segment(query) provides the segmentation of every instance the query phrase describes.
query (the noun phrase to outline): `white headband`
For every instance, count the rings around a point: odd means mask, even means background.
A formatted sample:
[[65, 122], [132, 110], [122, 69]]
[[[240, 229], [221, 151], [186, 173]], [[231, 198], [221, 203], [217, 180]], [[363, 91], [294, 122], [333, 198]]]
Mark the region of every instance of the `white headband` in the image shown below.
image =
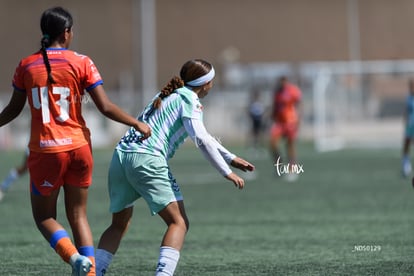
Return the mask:
[[196, 87], [201, 86], [209, 82], [213, 79], [215, 75], [215, 71], [213, 67], [212, 67], [209, 73], [198, 78], [194, 80], [187, 82], [186, 84], [190, 86]]

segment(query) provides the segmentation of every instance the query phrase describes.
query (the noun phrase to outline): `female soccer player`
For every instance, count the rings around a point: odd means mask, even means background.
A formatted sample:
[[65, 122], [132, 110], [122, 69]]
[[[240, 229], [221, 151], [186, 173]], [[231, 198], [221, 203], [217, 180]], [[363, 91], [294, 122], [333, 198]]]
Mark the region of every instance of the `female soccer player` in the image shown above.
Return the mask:
[[[279, 163], [281, 158], [279, 149], [279, 145], [281, 138], [285, 138], [287, 142], [287, 157], [289, 164], [296, 165], [296, 148], [295, 144], [299, 127], [299, 121], [298, 106], [301, 100], [302, 94], [298, 87], [288, 81], [287, 77], [283, 76], [278, 81], [278, 83], [274, 92], [273, 105], [272, 124], [270, 130], [270, 149], [274, 159], [275, 164]], [[288, 181], [293, 181], [297, 178], [297, 174], [293, 173], [288, 173], [286, 176]]]
[[402, 159], [402, 173], [405, 178], [409, 177], [411, 173], [412, 169], [410, 157], [410, 146], [413, 140], [414, 136], [414, 80], [409, 80], [409, 92], [406, 98], [405, 109], [404, 120], [405, 130], [403, 142]]
[[[151, 131], [149, 127], [123, 111], [109, 100], [102, 86], [103, 82], [96, 67], [90, 58], [67, 49], [72, 41], [72, 17], [68, 11], [60, 7], [47, 9], [42, 15], [40, 25], [43, 36], [41, 40], [41, 50], [21, 60], [15, 72], [13, 80], [14, 91], [9, 103], [0, 114], [0, 126], [7, 124], [19, 115], [28, 99], [31, 113], [31, 134], [29, 144], [30, 151], [28, 165], [30, 177], [31, 203], [34, 220], [41, 233], [60, 257], [72, 266], [74, 275], [95, 275], [93, 239], [87, 217], [87, 208], [88, 188], [91, 184], [93, 162], [91, 150], [90, 133], [81, 114], [81, 100], [86, 90], [98, 108], [106, 117], [125, 124], [140, 132], [142, 138], [148, 137]], [[73, 234], [74, 244], [62, 225], [56, 220], [58, 195], [61, 187], [63, 187], [66, 214]]]
[[122, 138], [116, 148], [109, 169], [108, 184], [110, 199], [110, 210], [112, 214], [112, 223], [101, 236], [96, 253], [97, 275], [103, 275], [108, 268], [132, 217], [134, 201], [141, 197], [146, 201], [153, 215], [158, 214], [168, 226], [161, 244], [158, 264], [156, 268], [156, 275], [173, 275], [179, 258], [180, 253], [189, 224], [184, 207], [183, 198], [178, 185], [170, 170], [167, 162], [183, 142], [189, 135], [196, 145], [210, 162], [224, 177], [233, 182], [236, 187], [240, 189], [244, 187], [244, 180], [237, 175], [229, 168], [228, 164], [244, 171], [254, 171], [253, 165], [229, 152], [208, 133], [203, 124], [203, 107], [199, 100], [207, 95], [212, 86], [215, 73], [211, 64], [203, 60], [198, 59], [186, 62], [181, 68], [180, 77], [174, 77], [169, 82], [146, 107], [138, 119], [150, 125], [153, 135], [148, 139], [143, 141], [134, 129], [130, 129]]

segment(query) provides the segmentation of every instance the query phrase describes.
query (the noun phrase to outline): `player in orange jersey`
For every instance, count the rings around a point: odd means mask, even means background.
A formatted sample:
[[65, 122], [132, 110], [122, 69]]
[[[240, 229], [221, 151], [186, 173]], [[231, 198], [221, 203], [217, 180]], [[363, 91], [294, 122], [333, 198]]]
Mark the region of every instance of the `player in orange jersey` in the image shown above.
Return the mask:
[[[287, 162], [292, 165], [296, 163], [296, 152], [295, 143], [299, 127], [299, 122], [298, 105], [301, 101], [302, 93], [298, 87], [288, 81], [287, 77], [283, 76], [278, 80], [273, 99], [272, 124], [270, 130], [270, 149], [275, 163], [281, 163], [281, 157], [278, 145], [281, 138], [285, 138], [287, 142]], [[291, 174], [288, 179], [293, 180], [295, 175]]]
[[[29, 144], [30, 152], [28, 162], [30, 178], [31, 202], [33, 217], [40, 232], [60, 257], [72, 266], [73, 275], [95, 275], [93, 239], [87, 217], [88, 188], [91, 184], [93, 163], [90, 134], [81, 113], [81, 104], [86, 90], [101, 113], [108, 118], [135, 128], [146, 138], [151, 134], [150, 128], [122, 110], [108, 99], [103, 87], [103, 82], [97, 68], [89, 57], [79, 54], [68, 49], [73, 37], [72, 27], [73, 23], [71, 14], [60, 6], [46, 10], [42, 15], [40, 25], [43, 36], [41, 40], [41, 50], [21, 60], [15, 72], [13, 83], [14, 90], [9, 103], [0, 114], [0, 126], [7, 124], [20, 114], [27, 100], [31, 113], [31, 132]], [[71, 227], [74, 242], [61, 224], [56, 220], [58, 194], [63, 187], [66, 215]]]

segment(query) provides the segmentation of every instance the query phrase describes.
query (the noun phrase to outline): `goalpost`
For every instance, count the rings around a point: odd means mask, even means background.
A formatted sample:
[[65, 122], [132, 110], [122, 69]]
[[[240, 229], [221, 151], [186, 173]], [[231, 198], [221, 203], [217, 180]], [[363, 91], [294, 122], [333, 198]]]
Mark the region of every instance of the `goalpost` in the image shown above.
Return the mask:
[[312, 92], [313, 102], [312, 106], [313, 112], [313, 126], [315, 147], [319, 151], [326, 151], [354, 147], [393, 147], [401, 145], [403, 134], [403, 117], [405, 106], [405, 99], [408, 94], [408, 81], [414, 77], [414, 60], [396, 61], [326, 62], [308, 63], [301, 67], [301, 77], [309, 82]]

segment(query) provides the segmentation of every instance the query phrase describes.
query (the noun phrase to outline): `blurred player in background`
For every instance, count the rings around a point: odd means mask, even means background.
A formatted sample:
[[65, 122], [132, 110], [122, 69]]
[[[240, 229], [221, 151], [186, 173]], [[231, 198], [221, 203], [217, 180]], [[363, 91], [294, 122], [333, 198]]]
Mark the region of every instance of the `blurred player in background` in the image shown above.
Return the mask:
[[22, 163], [18, 166], [12, 168], [7, 176], [0, 185], [0, 201], [2, 201], [6, 193], [12, 184], [16, 181], [23, 175], [28, 171], [27, 162], [29, 153], [29, 149], [27, 149], [24, 156]]
[[406, 98], [405, 109], [404, 120], [405, 126], [405, 130], [403, 143], [402, 158], [402, 175], [405, 177], [409, 177], [412, 171], [412, 168], [410, 158], [410, 146], [413, 141], [414, 135], [414, 80], [409, 80], [409, 93]]
[[248, 108], [248, 114], [251, 121], [251, 126], [249, 138], [252, 147], [257, 155], [258, 148], [260, 144], [261, 137], [264, 127], [264, 122], [265, 106], [261, 99], [260, 91], [257, 89], [252, 89], [250, 96], [250, 100]]
[[[302, 98], [302, 94], [299, 88], [295, 85], [289, 82], [286, 76], [281, 76], [278, 81], [274, 93], [273, 99], [272, 122], [270, 130], [270, 150], [275, 162], [282, 162], [292, 164], [296, 164], [296, 140], [299, 128], [300, 121], [298, 107]], [[279, 147], [280, 141], [282, 138], [286, 138], [287, 148], [287, 160], [281, 157], [281, 153]], [[286, 174], [287, 180], [296, 180], [297, 174], [290, 173], [292, 174]]]
[[[63, 260], [72, 266], [73, 275], [95, 275], [93, 239], [87, 216], [88, 189], [91, 184], [93, 164], [90, 133], [82, 116], [82, 98], [86, 90], [101, 113], [111, 119], [125, 124], [144, 133], [143, 138], [150, 136], [149, 127], [123, 111], [109, 100], [103, 87], [103, 82], [98, 70], [90, 58], [72, 51], [68, 49], [73, 37], [73, 19], [68, 11], [60, 7], [54, 7], [43, 12], [40, 23], [42, 33], [41, 50], [21, 60], [15, 72], [13, 80], [14, 91], [8, 104], [0, 114], [0, 126], [7, 124], [20, 114], [27, 100], [31, 113], [31, 124], [28, 166], [30, 177], [31, 203], [33, 216], [39, 230], [50, 245]], [[66, 215], [71, 227], [74, 243], [62, 225], [56, 220], [57, 212], [57, 200], [61, 189], [63, 187]]]
[[168, 161], [183, 142], [189, 136], [214, 167], [227, 179], [240, 189], [244, 187], [244, 180], [232, 171], [229, 165], [244, 171], [253, 171], [255, 166], [230, 152], [208, 133], [203, 124], [203, 107], [199, 100], [207, 95], [213, 84], [214, 69], [210, 63], [200, 59], [188, 61], [182, 66], [179, 77], [172, 78], [169, 82], [154, 98], [152, 102], [147, 105], [139, 119], [149, 124], [153, 131], [153, 135], [143, 142], [134, 129], [130, 129], [121, 140], [115, 149], [109, 170], [108, 183], [110, 199], [110, 210], [112, 214], [112, 223], [101, 236], [96, 253], [97, 275], [102, 276], [108, 268], [116, 252], [132, 218], [134, 202], [141, 197], [146, 201], [153, 215], [158, 214], [167, 225], [167, 229], [162, 240], [156, 272], [156, 276], [173, 275], [177, 265], [189, 223], [186, 214], [182, 195], [180, 189], [169, 168]]

